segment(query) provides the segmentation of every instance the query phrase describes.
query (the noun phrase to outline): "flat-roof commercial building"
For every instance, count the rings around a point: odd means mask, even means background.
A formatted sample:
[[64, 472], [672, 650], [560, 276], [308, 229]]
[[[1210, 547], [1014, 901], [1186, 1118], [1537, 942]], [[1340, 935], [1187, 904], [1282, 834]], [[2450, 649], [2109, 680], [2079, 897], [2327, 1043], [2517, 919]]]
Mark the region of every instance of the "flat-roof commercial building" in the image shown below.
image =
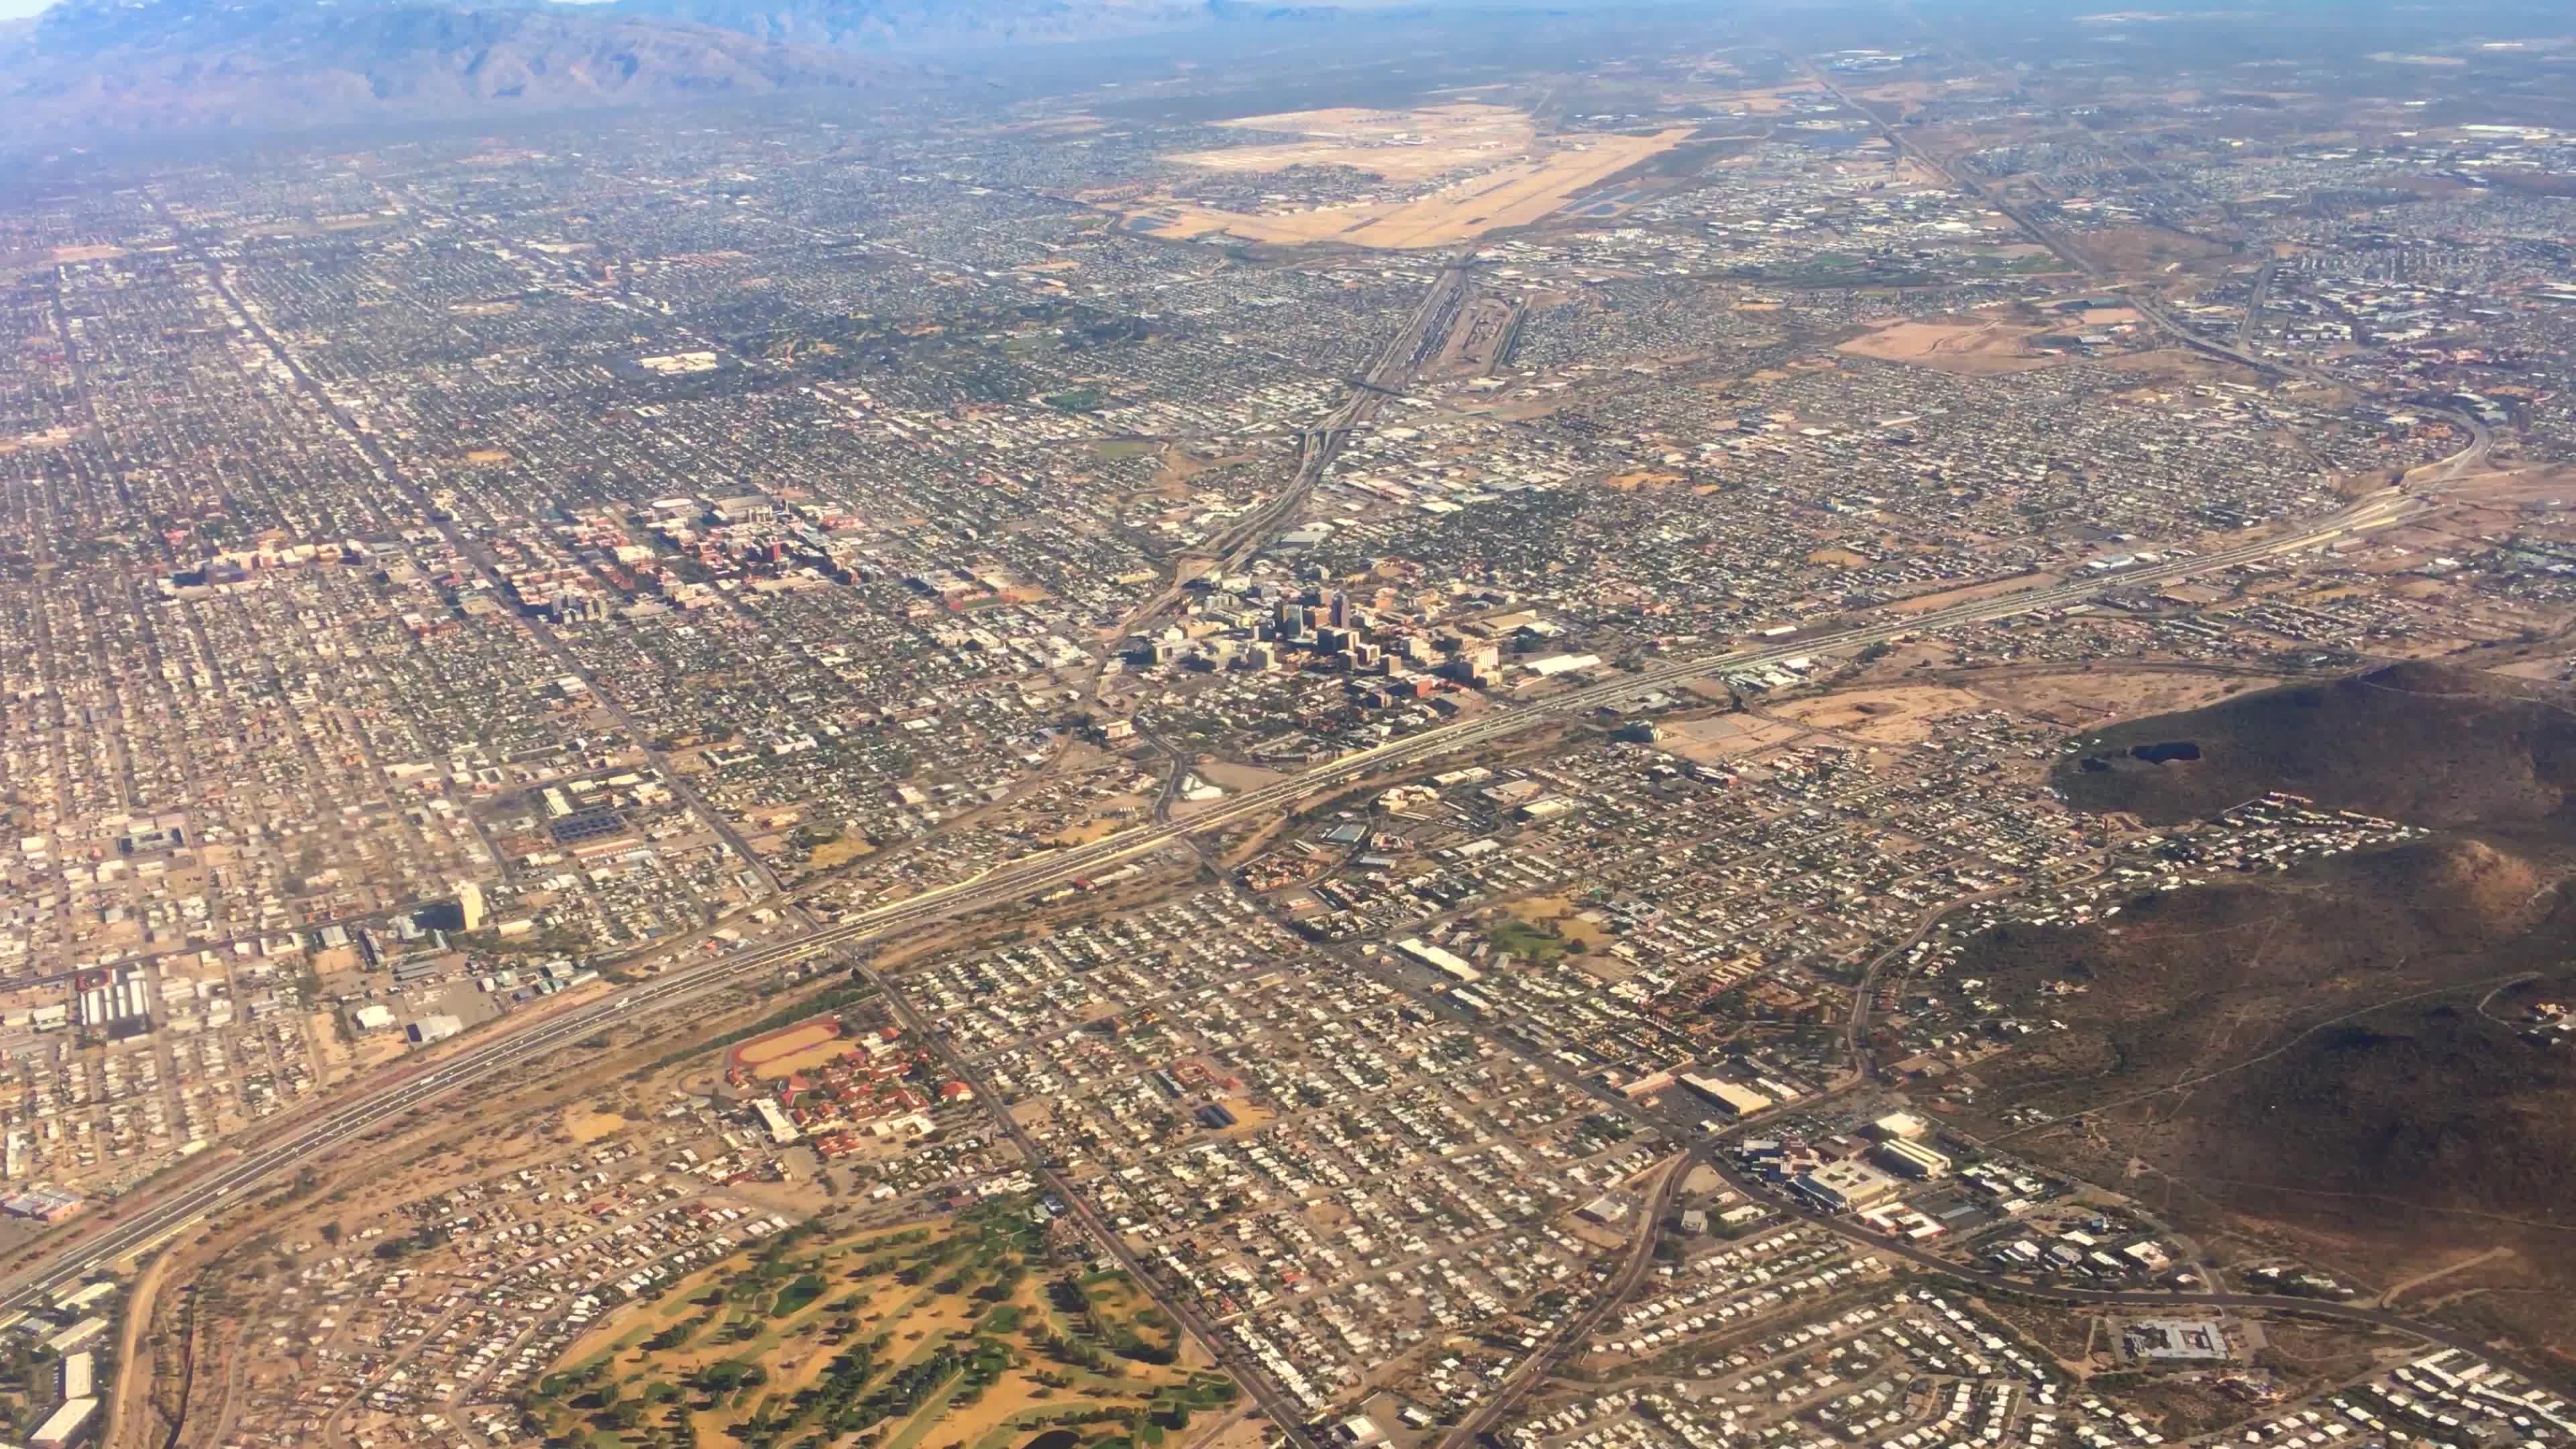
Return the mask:
[[753, 1100], [754, 1111], [760, 1116], [774, 1143], [783, 1146], [796, 1142], [801, 1135], [797, 1126], [784, 1110], [773, 1098], [761, 1097]]
[[1430, 966], [1463, 983], [1472, 983], [1480, 979], [1484, 973], [1464, 959], [1440, 947], [1427, 944], [1419, 938], [1409, 938], [1396, 943], [1396, 948], [1410, 958]]
[[58, 1355], [66, 1355], [77, 1351], [101, 1337], [110, 1326], [108, 1319], [98, 1316], [88, 1316], [49, 1338], [45, 1346]]
[[1678, 1080], [1732, 1118], [1744, 1118], [1775, 1106], [1774, 1100], [1760, 1092], [1717, 1078], [1696, 1074], [1683, 1074]]
[[1876, 1149], [1875, 1156], [1880, 1164], [1899, 1176], [1921, 1181], [1928, 1181], [1947, 1177], [1952, 1171], [1952, 1160], [1945, 1154], [1912, 1140], [1898, 1139], [1883, 1143]]
[[1872, 1135], [1883, 1141], [1912, 1140], [1928, 1135], [1931, 1127], [1924, 1119], [1909, 1112], [1898, 1111], [1889, 1113], [1874, 1120], [1870, 1129]]
[[48, 1417], [28, 1441], [34, 1449], [67, 1449], [86, 1440], [98, 1406], [98, 1401], [94, 1396], [67, 1400]]
[[1793, 1181], [1793, 1188], [1818, 1205], [1832, 1212], [1851, 1212], [1866, 1209], [1895, 1197], [1903, 1189], [1899, 1180], [1857, 1159], [1827, 1163]]
[[63, 1397], [68, 1401], [93, 1397], [95, 1388], [95, 1355], [85, 1350], [65, 1355], [60, 1362], [60, 1380]]

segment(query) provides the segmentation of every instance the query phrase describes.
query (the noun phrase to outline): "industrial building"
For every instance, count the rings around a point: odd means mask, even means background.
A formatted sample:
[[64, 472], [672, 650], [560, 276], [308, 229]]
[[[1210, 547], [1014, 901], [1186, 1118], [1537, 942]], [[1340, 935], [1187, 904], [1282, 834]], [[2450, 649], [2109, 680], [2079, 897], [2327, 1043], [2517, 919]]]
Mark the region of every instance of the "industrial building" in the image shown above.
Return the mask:
[[122, 1040], [150, 1032], [153, 1027], [150, 1010], [153, 1005], [143, 973], [138, 968], [120, 967], [80, 992], [78, 998], [78, 1021], [110, 1040]]

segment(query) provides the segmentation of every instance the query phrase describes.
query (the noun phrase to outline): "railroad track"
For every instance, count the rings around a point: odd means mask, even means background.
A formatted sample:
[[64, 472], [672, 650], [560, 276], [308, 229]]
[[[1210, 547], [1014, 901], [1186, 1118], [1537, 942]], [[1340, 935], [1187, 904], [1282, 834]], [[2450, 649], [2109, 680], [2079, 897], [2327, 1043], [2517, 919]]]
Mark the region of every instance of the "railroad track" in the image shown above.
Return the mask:
[[0, 1281], [0, 1311], [34, 1307], [45, 1295], [168, 1239], [266, 1182], [326, 1160], [355, 1140], [418, 1109], [506, 1071], [524, 1069], [595, 1032], [726, 987], [743, 978], [925, 925], [964, 918], [1121, 864], [1383, 772], [1402, 769], [1527, 730], [1554, 724], [1683, 679], [1763, 667], [1803, 655], [1847, 649], [2079, 602], [2109, 583], [2155, 583], [2262, 562], [2405, 521], [2430, 505], [2387, 489], [2297, 532], [2087, 582], [2046, 586], [1778, 644], [1688, 656], [1527, 705], [1510, 706], [1336, 758], [1295, 776], [1215, 802], [1181, 822], [1150, 822], [1084, 845], [1004, 866], [855, 915], [778, 945], [682, 966], [575, 1010], [538, 1021], [359, 1095], [329, 1114], [271, 1140], [252, 1142], [159, 1193], [148, 1188], [119, 1204], [116, 1220], [103, 1231], [72, 1236]]

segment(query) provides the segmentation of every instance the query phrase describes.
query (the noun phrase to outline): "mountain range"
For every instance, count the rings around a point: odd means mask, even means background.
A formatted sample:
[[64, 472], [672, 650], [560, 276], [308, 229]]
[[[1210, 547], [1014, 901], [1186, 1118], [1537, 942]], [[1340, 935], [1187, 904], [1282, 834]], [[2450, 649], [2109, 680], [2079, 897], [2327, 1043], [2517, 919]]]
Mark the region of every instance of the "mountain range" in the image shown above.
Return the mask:
[[875, 52], [901, 52], [990, 44], [1006, 44], [1129, 36], [1204, 24], [1223, 13], [1207, 0], [878, 0], [611, 0], [611, 8], [623, 14], [709, 26], [780, 44]]
[[457, 118], [879, 86], [905, 73], [908, 57], [1044, 42], [1130, 37], [1213, 27], [1247, 27], [1332, 13], [1331, 7], [1250, 5], [1242, 0], [614, 0], [593, 4], [488, 0], [62, 0], [34, 20], [0, 27], [0, 144], [94, 133], [272, 130], [350, 122]]

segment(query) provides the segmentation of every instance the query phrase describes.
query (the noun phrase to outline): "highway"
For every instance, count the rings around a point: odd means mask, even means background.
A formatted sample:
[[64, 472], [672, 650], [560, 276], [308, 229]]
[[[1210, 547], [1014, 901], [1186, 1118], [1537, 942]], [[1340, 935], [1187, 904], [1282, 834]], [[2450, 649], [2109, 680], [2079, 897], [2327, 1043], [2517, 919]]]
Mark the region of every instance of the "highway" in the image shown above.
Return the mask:
[[778, 945], [679, 966], [586, 1006], [509, 1030], [428, 1068], [361, 1092], [317, 1121], [289, 1128], [277, 1139], [222, 1150], [239, 1156], [186, 1174], [160, 1193], [148, 1188], [119, 1201], [119, 1219], [100, 1232], [82, 1233], [98, 1219], [76, 1220], [58, 1245], [0, 1282], [0, 1311], [24, 1308], [292, 1171], [319, 1163], [356, 1137], [503, 1071], [534, 1063], [567, 1044], [643, 1013], [696, 998], [740, 979], [844, 947], [1021, 901], [1033, 893], [1181, 844], [1189, 837], [1290, 807], [1302, 798], [1551, 723], [1675, 682], [2077, 603], [2113, 584], [2135, 587], [2261, 562], [2403, 522], [2431, 505], [2387, 489], [2292, 534], [2084, 581], [2037, 587], [1912, 616], [1784, 642], [1678, 658], [1526, 705], [1511, 705], [1336, 758], [1295, 776], [1209, 804], [1182, 822], [1150, 821], [1085, 845], [1030, 858], [876, 908]]
[[[2267, 259], [2258, 274], [2245, 316], [2226, 339], [2212, 338], [2176, 317], [2161, 301], [2140, 288], [2118, 284], [2109, 269], [2056, 230], [2041, 223], [1975, 174], [1961, 171], [1913, 140], [1906, 128], [1892, 122], [1845, 91], [1828, 72], [1808, 64], [1805, 74], [1841, 102], [1865, 117], [1899, 153], [1943, 178], [1953, 189], [1978, 198], [2089, 281], [2111, 285], [2142, 316], [2186, 348], [2272, 376], [2295, 377], [2326, 388], [2362, 393], [2369, 391], [2314, 366], [2266, 356], [2249, 350], [2246, 344], [2276, 274], [2278, 264]], [[2415, 411], [2441, 417], [2468, 432], [2471, 445], [2446, 459], [2409, 472], [2437, 482], [2449, 482], [2485, 462], [2494, 443], [2492, 431], [2474, 416], [2435, 401], [2412, 401]]]
[[[1365, 424], [1389, 396], [1398, 396], [1423, 364], [1438, 355], [1465, 302], [1470, 274], [1462, 263], [1447, 264], [1402, 331], [1391, 339], [1368, 370], [1351, 381], [1352, 395], [1319, 426], [1302, 433], [1299, 466], [1293, 481], [1281, 494], [1227, 525], [1218, 535], [1181, 553], [1182, 561], [1200, 559], [1208, 564], [1200, 576], [1225, 574], [1267, 546], [1304, 511], [1308, 502], [1352, 431]], [[1119, 626], [1122, 634], [1133, 630], [1175, 604], [1185, 592], [1187, 580], [1177, 574], [1166, 586], [1128, 612]]]
[[[579, 1041], [661, 1010], [728, 992], [794, 962], [1014, 904], [1065, 882], [1196, 842], [1198, 837], [1290, 809], [1305, 799], [1632, 699], [1669, 684], [2085, 602], [2108, 586], [2141, 587], [2268, 561], [2397, 525], [2433, 506], [2392, 487], [2289, 533], [2194, 556], [1750, 647], [1682, 655], [1527, 702], [1500, 699], [1471, 717], [1332, 759], [1287, 779], [1216, 801], [1175, 822], [1169, 808], [1188, 761], [1178, 752], [1150, 820], [1087, 845], [1026, 858], [756, 949], [686, 961], [581, 1006], [502, 1024], [448, 1056], [399, 1068], [336, 1103], [211, 1153], [38, 1243], [26, 1266], [0, 1279], [0, 1310], [28, 1310], [56, 1291], [185, 1233], [211, 1216], [337, 1157], [412, 1113], [505, 1075], [533, 1072]], [[1307, 433], [1293, 484], [1191, 553], [1221, 573], [1260, 550], [1303, 511], [1346, 440], [1439, 351], [1469, 292], [1470, 271], [1453, 262], [1336, 411]], [[2388, 1327], [2491, 1357], [2493, 1349], [2382, 1310], [2272, 1296], [2041, 1289], [1962, 1268], [1843, 1220], [1805, 1214], [1833, 1231], [1964, 1282], [2064, 1302], [2286, 1309]], [[1652, 1268], [1650, 1229], [1599, 1297], [1569, 1321], [1447, 1440], [1458, 1445], [1500, 1422], [1520, 1396], [1580, 1346]], [[1298, 1438], [1301, 1416], [1193, 1309], [1162, 1305], [1234, 1371], [1278, 1426]], [[2197, 335], [2148, 298], [2132, 298], [2145, 316], [2195, 349], [2263, 370], [2345, 387], [2324, 375]], [[1077, 1217], [1144, 1284], [1152, 1279], [1003, 1112], [998, 1120]], [[2483, 425], [2465, 417], [2470, 447], [2411, 476], [2437, 487], [2484, 463], [2494, 438]], [[212, 284], [303, 387], [329, 402], [276, 338], [231, 296], [219, 265], [203, 255]], [[330, 412], [392, 483], [419, 493], [363, 431], [331, 404]], [[2093, 263], [1991, 196], [1988, 201], [2090, 275]], [[1646, 1222], [1661, 1216], [1693, 1158], [1686, 1156], [1657, 1183]], [[1178, 577], [1129, 617], [1136, 624], [1171, 606], [1185, 590]], [[1849, 1029], [1857, 1059], [1872, 981], [1863, 979]], [[484, 556], [442, 523], [448, 542], [478, 570], [490, 571]], [[757, 859], [720, 816], [700, 809], [757, 870]], [[972, 1064], [950, 1054], [957, 1074], [984, 1093]], [[915, 1016], [894, 985], [881, 981], [898, 1013]], [[540, 626], [538, 635], [570, 666], [560, 641]], [[1890, 139], [1936, 168], [1892, 127]], [[924, 1033], [945, 1054], [951, 1049], [937, 1031]], [[793, 893], [772, 893], [771, 902], [793, 906]]]

